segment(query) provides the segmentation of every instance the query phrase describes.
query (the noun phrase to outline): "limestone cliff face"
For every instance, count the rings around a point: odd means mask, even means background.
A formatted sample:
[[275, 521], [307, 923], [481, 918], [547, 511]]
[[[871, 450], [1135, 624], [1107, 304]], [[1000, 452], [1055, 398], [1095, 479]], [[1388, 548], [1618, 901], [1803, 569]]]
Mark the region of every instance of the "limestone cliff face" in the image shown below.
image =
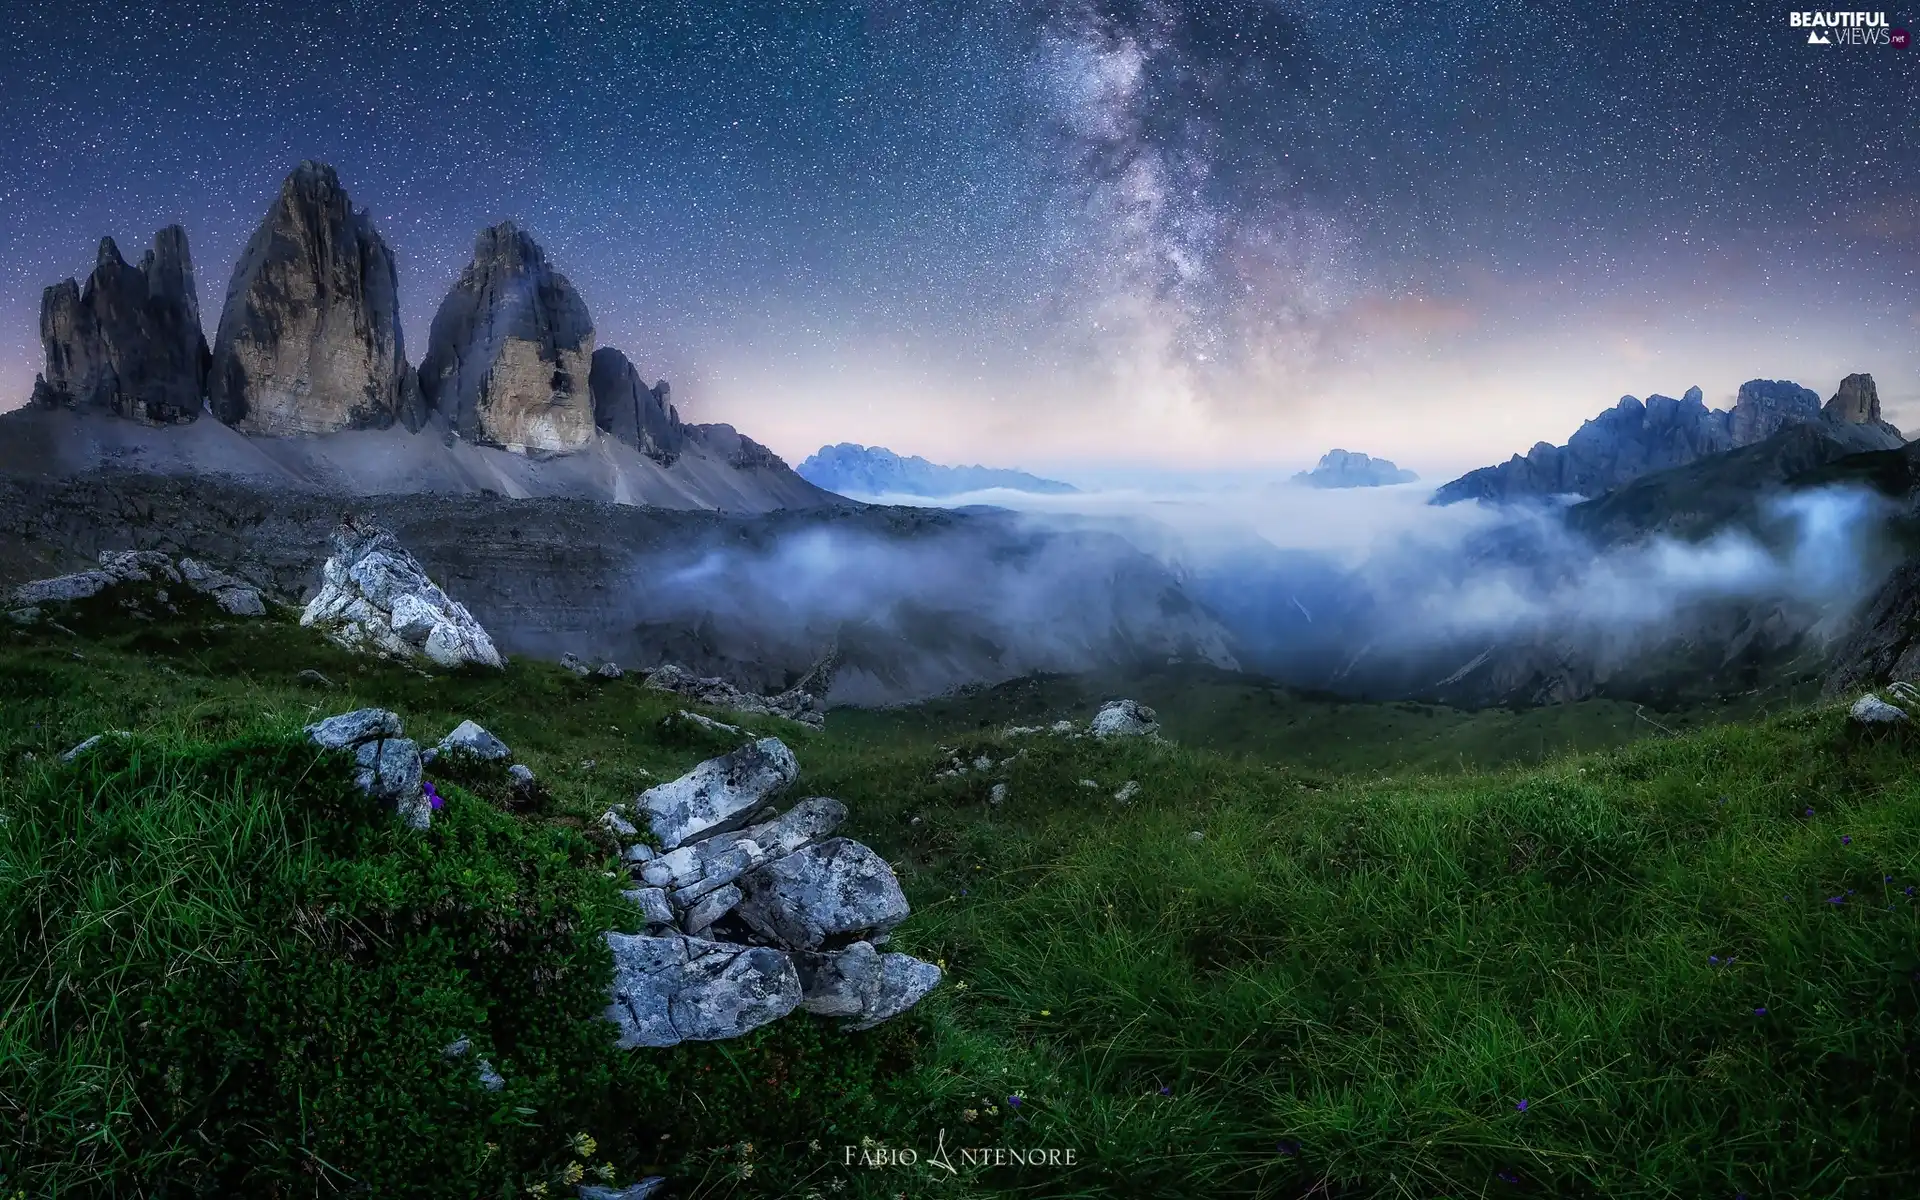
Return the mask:
[[426, 411], [413, 394], [397, 312], [397, 277], [392, 254], [365, 211], [355, 211], [332, 166], [304, 161], [284, 182], [278, 198], [250, 240], [236, 268], [216, 338], [209, 388], [209, 408], [224, 422], [246, 433], [279, 436], [386, 427], [403, 418], [417, 431]]
[[112, 238], [101, 239], [95, 267], [83, 291], [72, 278], [44, 290], [39, 324], [46, 368], [36, 382], [34, 400], [45, 407], [98, 408], [154, 425], [195, 420], [201, 409], [210, 358], [201, 324], [185, 230], [173, 225], [160, 232], [138, 268], [126, 264]]
[[566, 453], [586, 448], [596, 433], [595, 404], [590, 382], [594, 332], [584, 301], [529, 235], [509, 221], [483, 231], [476, 241], [473, 259], [441, 305], [431, 327], [428, 350], [418, 373], [426, 407], [443, 414], [464, 439], [523, 453]]
[[687, 429], [670, 403], [670, 388], [665, 379], [649, 388], [631, 362], [615, 347], [603, 347], [593, 351], [589, 383], [594, 405], [595, 424], [602, 432], [636, 448], [663, 465], [671, 465], [679, 455], [687, 438]]

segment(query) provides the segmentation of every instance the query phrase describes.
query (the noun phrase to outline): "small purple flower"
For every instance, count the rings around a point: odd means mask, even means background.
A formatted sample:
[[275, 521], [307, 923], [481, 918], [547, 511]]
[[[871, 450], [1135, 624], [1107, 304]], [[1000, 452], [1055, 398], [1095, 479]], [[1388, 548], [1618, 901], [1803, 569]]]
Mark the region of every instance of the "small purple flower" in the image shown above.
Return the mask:
[[1709, 955], [1709, 963], [1716, 966], [1720, 964], [1720, 958], [1716, 955]]
[[440, 811], [444, 806], [444, 800], [437, 791], [431, 781], [423, 781], [423, 791], [432, 811]]
[[1171, 1096], [1171, 1087], [1164, 1085], [1159, 1088], [1159, 1094], [1163, 1096]]
[[1852, 840], [1850, 835], [1843, 835], [1841, 839], [1843, 845], [1850, 845]]
[[960, 895], [964, 897], [968, 896], [969, 892], [967, 888], [963, 887], [960, 891]]
[[1527, 1112], [1529, 1105], [1529, 1101], [1524, 1098], [1516, 1103], [1515, 1107], [1518, 1112]]
[[1904, 894], [1910, 896], [1914, 895], [1915, 887], [1910, 885], [1904, 889]]
[[1753, 1012], [1755, 1016], [1765, 1016], [1767, 1013], [1767, 1008], [1764, 1006], [1754, 1008]]
[[1891, 875], [1885, 875], [1883, 878], [1883, 883], [1890, 883], [1892, 878]]
[[1275, 1148], [1280, 1155], [1288, 1157], [1297, 1156], [1300, 1150], [1299, 1143], [1289, 1140], [1281, 1140]]
[[1497, 1178], [1503, 1182], [1510, 1184], [1517, 1184], [1520, 1178], [1513, 1172], [1503, 1170], [1497, 1173]]
[[1834, 905], [1839, 905], [1844, 903], [1844, 896], [1835, 895], [1837, 896], [1827, 898], [1827, 903]]
[[1008, 1095], [1007, 1104], [1013, 1108], [1019, 1108], [1023, 1103], [1023, 1097], [1018, 1094]]
[[1814, 809], [1811, 807], [1807, 807], [1804, 811], [1804, 815], [1811, 818], [1814, 814]]

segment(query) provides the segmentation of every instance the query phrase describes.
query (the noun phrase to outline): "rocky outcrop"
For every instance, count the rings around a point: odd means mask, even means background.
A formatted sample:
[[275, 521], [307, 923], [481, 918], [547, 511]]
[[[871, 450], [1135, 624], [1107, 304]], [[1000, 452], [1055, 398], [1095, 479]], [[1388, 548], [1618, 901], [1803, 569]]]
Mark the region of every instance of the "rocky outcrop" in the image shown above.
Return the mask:
[[679, 457], [689, 433], [670, 402], [670, 387], [664, 379], [649, 388], [624, 353], [614, 347], [602, 347], [592, 353], [589, 383], [593, 401], [595, 424], [602, 432], [634, 448], [663, 465], [670, 465]]
[[409, 827], [424, 830], [430, 826], [433, 804], [424, 785], [422, 756], [416, 742], [403, 738], [400, 718], [392, 711], [370, 708], [339, 714], [306, 727], [308, 739], [323, 748], [349, 751], [355, 756], [355, 783], [370, 795], [393, 806]]
[[194, 421], [203, 407], [209, 361], [185, 231], [176, 224], [160, 231], [137, 269], [124, 261], [112, 237], [99, 242], [96, 265], [83, 290], [72, 278], [44, 290], [39, 320], [45, 369], [35, 382], [34, 401], [42, 406], [99, 409], [154, 425]]
[[566, 277], [555, 270], [533, 238], [509, 221], [483, 231], [476, 241], [472, 260], [442, 303], [431, 327], [428, 350], [420, 366], [420, 383], [427, 407], [446, 416], [461, 438], [518, 452], [565, 453], [583, 449], [591, 442], [597, 425], [591, 379], [594, 331], [586, 305]]
[[1899, 429], [1883, 419], [1876, 384], [1871, 374], [1855, 373], [1844, 377], [1833, 396], [1822, 409], [1823, 418], [1830, 423], [1865, 427], [1881, 434], [1893, 445], [1903, 444], [1904, 439]]
[[1826, 431], [1855, 449], [1888, 449], [1904, 444], [1898, 430], [1880, 419], [1871, 376], [1851, 375], [1823, 412], [1816, 393], [1787, 381], [1751, 380], [1741, 386], [1732, 410], [1707, 409], [1699, 388], [1690, 388], [1680, 400], [1655, 394], [1643, 403], [1633, 396], [1623, 397], [1614, 407], [1583, 424], [1562, 448], [1544, 442], [1502, 464], [1473, 471], [1437, 489], [1432, 503], [1445, 504], [1474, 499], [1498, 502], [1557, 495], [1597, 496], [1652, 472], [1683, 466], [1707, 456], [1757, 444], [1794, 425]]
[[397, 278], [393, 256], [365, 210], [355, 211], [332, 166], [303, 161], [284, 181], [278, 197], [244, 249], [231, 281], [216, 338], [208, 386], [210, 410], [222, 421], [248, 434], [282, 436], [389, 427], [400, 419], [416, 430], [424, 416], [406, 360], [397, 308]]
[[[622, 844], [636, 886], [624, 893], [641, 914], [645, 934], [608, 933], [616, 968], [606, 1016], [619, 1027], [622, 1047], [655, 1046], [739, 1036], [801, 1007], [863, 1029], [903, 1012], [939, 984], [941, 969], [911, 956], [875, 949], [910, 911], [889, 865], [864, 844], [830, 834], [846, 817], [846, 808], [835, 799], [809, 797], [779, 816], [761, 808], [799, 769], [789, 750], [772, 738], [701, 764], [682, 778], [643, 794], [630, 807], [608, 811], [601, 822]], [[655, 853], [628, 815], [645, 822], [667, 853]], [[766, 819], [742, 829], [743, 815], [766, 811]]]
[[644, 684], [650, 688], [675, 693], [714, 707], [755, 714], [779, 716], [818, 728], [824, 725], [824, 697], [831, 684], [833, 661], [831, 655], [792, 688], [773, 696], [756, 695], [743, 691], [721, 678], [699, 676], [676, 664], [666, 664], [647, 674]]
[[1293, 477], [1294, 482], [1320, 488], [1344, 488], [1386, 486], [1417, 481], [1418, 477], [1414, 472], [1399, 468], [1391, 461], [1341, 449], [1334, 449], [1322, 457], [1314, 470], [1296, 473]]
[[1091, 735], [1101, 738], [1142, 736], [1151, 737], [1158, 734], [1160, 727], [1154, 710], [1128, 698], [1104, 703], [1090, 724]]
[[[206, 567], [192, 558], [175, 559], [160, 551], [104, 551], [99, 557], [99, 568], [26, 583], [13, 589], [11, 617], [22, 623], [39, 619], [43, 606], [80, 601], [126, 585], [149, 585], [154, 601], [170, 611], [177, 611], [166, 590], [169, 585], [181, 586], [212, 599], [224, 612], [236, 616], [264, 616], [266, 609], [260, 589], [230, 575]], [[131, 596], [122, 603], [137, 616], [149, 616]]]
[[406, 659], [422, 656], [445, 668], [473, 664], [499, 668], [504, 665], [490, 637], [463, 605], [450, 599], [389, 532], [349, 517], [333, 534], [333, 552], [323, 566], [323, 586], [305, 608], [299, 623], [320, 628], [344, 647]]

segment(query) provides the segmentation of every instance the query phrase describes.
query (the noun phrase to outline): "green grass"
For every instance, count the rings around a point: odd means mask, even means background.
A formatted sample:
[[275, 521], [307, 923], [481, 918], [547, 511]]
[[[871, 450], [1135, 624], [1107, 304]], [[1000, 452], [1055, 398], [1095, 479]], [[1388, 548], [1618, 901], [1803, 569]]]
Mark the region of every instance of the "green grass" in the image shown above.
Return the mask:
[[[1920, 915], [1906, 889], [1920, 884], [1920, 738], [1857, 733], [1836, 709], [1793, 712], [1519, 766], [1540, 751], [1499, 735], [1533, 717], [1271, 702], [1316, 734], [1263, 733], [1245, 681], [1217, 680], [1214, 716], [1163, 707], [1172, 744], [1003, 736], [1000, 723], [1080, 712], [1108, 683], [1048, 681], [913, 711], [833, 715], [824, 734], [747, 718], [793, 744], [804, 772], [796, 792], [843, 798], [850, 829], [894, 861], [916, 909], [893, 945], [947, 964], [950, 980], [907, 1016], [860, 1035], [800, 1013], [738, 1041], [616, 1053], [596, 1015], [608, 965], [597, 935], [630, 920], [586, 819], [607, 802], [725, 747], [662, 731], [676, 699], [520, 662], [503, 674], [436, 676], [351, 658], [285, 622], [127, 621], [102, 608], [0, 647], [0, 1195], [86, 1195], [561, 1195], [574, 1134], [589, 1133], [621, 1179], [667, 1171], [683, 1196], [1289, 1196], [1894, 1197], [1920, 1194]], [[429, 742], [468, 716], [502, 735], [548, 787], [534, 811], [505, 812], [487, 779], [441, 780], [450, 804], [423, 837], [358, 803], [341, 765], [300, 742], [301, 723], [365, 703], [392, 707]], [[948, 1146], [1070, 1147], [1075, 1165], [966, 1172], [842, 1166], [862, 1138], [929, 1153], [944, 1129]], [[438, 1047], [469, 1035], [510, 1082], [487, 1094]], [[54, 754], [109, 727], [138, 735], [67, 767]], [[1181, 741], [1182, 720], [1240, 729], [1219, 751]], [[1423, 721], [1466, 731], [1440, 752], [1405, 744]], [[324, 671], [336, 688], [298, 683], [301, 668]], [[1360, 740], [1315, 754], [1333, 728]], [[1000, 766], [941, 776], [983, 754]]]

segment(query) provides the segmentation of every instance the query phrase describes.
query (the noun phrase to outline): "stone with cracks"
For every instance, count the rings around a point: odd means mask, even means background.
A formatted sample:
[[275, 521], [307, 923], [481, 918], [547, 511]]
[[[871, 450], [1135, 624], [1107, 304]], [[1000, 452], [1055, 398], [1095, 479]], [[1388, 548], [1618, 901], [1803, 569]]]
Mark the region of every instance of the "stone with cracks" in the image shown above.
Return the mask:
[[665, 890], [658, 887], [628, 889], [622, 892], [622, 897], [640, 909], [644, 921], [651, 926], [673, 924], [675, 918], [669, 906]]
[[416, 743], [402, 737], [399, 717], [389, 710], [366, 708], [330, 717], [305, 727], [309, 740], [328, 749], [352, 750], [356, 759], [355, 783], [370, 795], [392, 804], [409, 826], [421, 830], [430, 827], [431, 809], [422, 789], [423, 758]]
[[1128, 698], [1105, 703], [1093, 719], [1090, 730], [1096, 737], [1139, 736], [1151, 736], [1157, 734], [1159, 728], [1154, 710]]
[[693, 937], [633, 935], [610, 932], [604, 935], [613, 954], [615, 969], [606, 1016], [619, 1028], [617, 1044], [622, 1048], [671, 1046], [685, 1040], [717, 1040], [741, 1035], [784, 1016], [798, 1006], [802, 997], [797, 971], [788, 956], [772, 948], [731, 945]]
[[645, 815], [662, 848], [670, 850], [702, 835], [734, 829], [748, 822], [761, 804], [793, 782], [799, 767], [791, 751], [777, 739], [766, 738], [743, 746], [721, 757], [703, 762], [683, 777], [640, 793], [634, 806]]
[[301, 624], [319, 628], [344, 647], [405, 659], [423, 656], [440, 666], [453, 667], [471, 663], [500, 669], [504, 665], [490, 637], [463, 605], [450, 599], [391, 534], [377, 527], [348, 518], [333, 534], [333, 554], [323, 566], [323, 586], [302, 612]]
[[739, 875], [810, 845], [839, 825], [847, 817], [845, 806], [832, 798], [814, 797], [802, 801], [781, 816], [734, 833], [725, 833], [685, 845], [647, 861], [641, 867], [640, 876], [650, 885], [669, 888], [697, 898], [696, 888], [711, 889], [734, 881]]
[[400, 737], [402, 726], [398, 715], [388, 710], [373, 708], [364, 708], [326, 718], [304, 728], [310, 739], [323, 747], [335, 749], [351, 748], [365, 742]]
[[907, 1010], [935, 988], [943, 977], [940, 967], [903, 953], [879, 953], [870, 942], [858, 940], [843, 950], [824, 953], [803, 952], [793, 955], [803, 994], [802, 1008], [818, 1015], [850, 1018], [848, 1030], [866, 1029]]
[[578, 1200], [650, 1200], [667, 1181], [664, 1176], [649, 1176], [625, 1188], [617, 1189], [592, 1185], [580, 1185], [577, 1192]]
[[719, 918], [739, 904], [743, 897], [739, 887], [727, 884], [705, 894], [687, 908], [682, 924], [687, 933], [696, 936], [702, 934]]
[[69, 603], [95, 596], [111, 588], [133, 583], [182, 584], [213, 599], [226, 613], [238, 616], [265, 616], [266, 607], [259, 589], [234, 577], [205, 567], [192, 558], [173, 559], [162, 551], [107, 551], [99, 555], [100, 568], [23, 584], [12, 591], [13, 603], [25, 606], [53, 603]]
[[884, 933], [908, 916], [909, 906], [891, 867], [871, 849], [847, 838], [833, 838], [790, 854], [740, 878], [744, 898], [736, 910], [741, 919], [764, 938], [795, 949], [818, 950], [830, 940], [853, 934]]

